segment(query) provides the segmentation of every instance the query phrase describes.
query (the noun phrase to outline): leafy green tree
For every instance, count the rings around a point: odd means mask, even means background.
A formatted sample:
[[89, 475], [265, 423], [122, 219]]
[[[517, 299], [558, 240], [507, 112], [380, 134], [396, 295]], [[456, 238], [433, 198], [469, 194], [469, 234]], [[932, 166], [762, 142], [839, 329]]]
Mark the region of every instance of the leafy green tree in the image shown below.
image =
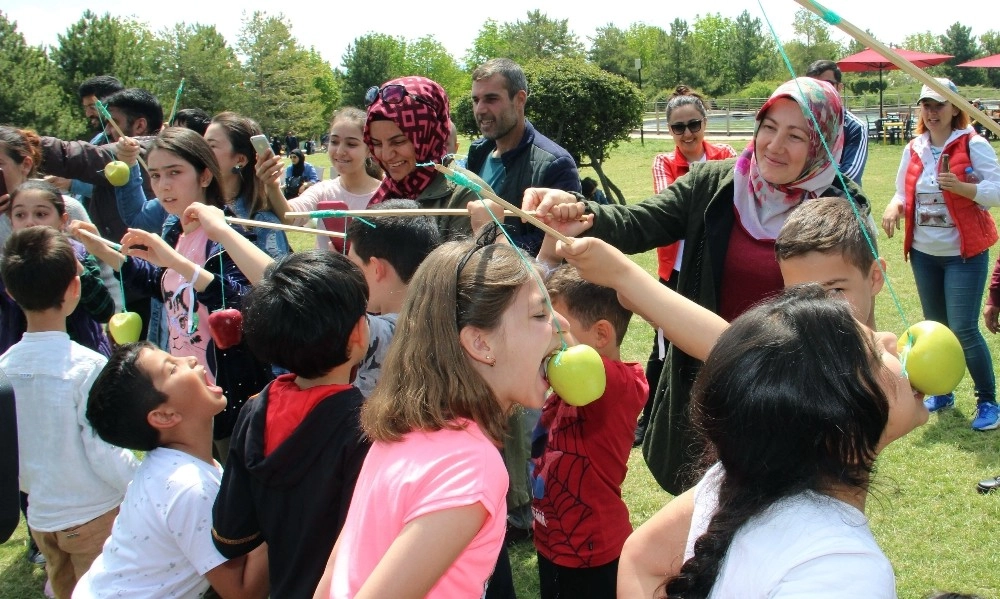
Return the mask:
[[940, 38], [941, 47], [943, 52], [954, 56], [942, 69], [944, 76], [949, 78], [957, 85], [975, 85], [981, 82], [982, 73], [980, 69], [960, 68], [955, 65], [974, 59], [979, 51], [975, 37], [971, 35], [971, 28], [955, 21]]
[[452, 101], [460, 96], [470, 94], [471, 86], [471, 76], [462, 70], [456, 61], [447, 51], [442, 44], [431, 36], [425, 36], [416, 40], [407, 42], [405, 48], [405, 56], [403, 64], [403, 75], [418, 75], [430, 78], [442, 85]]
[[902, 44], [902, 48], [915, 51], [929, 53], [942, 53], [942, 49], [940, 37], [928, 31], [911, 34], [905, 37]]
[[734, 84], [742, 88], [757, 78], [766, 77], [773, 69], [774, 63], [772, 58], [776, 53], [772, 40], [763, 33], [761, 19], [752, 17], [745, 9], [736, 19], [733, 25], [734, 37], [729, 47], [729, 60]]
[[491, 18], [484, 23], [473, 42], [472, 46], [467, 52], [464, 58], [464, 64], [465, 70], [471, 73], [477, 67], [492, 58], [509, 57], [509, 52], [501, 32], [501, 26], [497, 21]]
[[244, 57], [245, 89], [239, 111], [255, 119], [268, 134], [289, 131], [308, 133], [323, 129], [325, 117], [321, 91], [314, 86], [316, 74], [310, 71], [310, 54], [298, 46], [290, 31], [283, 15], [272, 17], [263, 12], [257, 11], [244, 19], [237, 46], [239, 53]]
[[686, 21], [676, 17], [671, 23], [666, 42], [664, 71], [663, 80], [661, 87], [672, 88], [681, 83], [685, 83], [691, 86], [700, 85], [702, 80], [697, 67], [693, 61], [693, 51], [690, 30]]
[[554, 61], [534, 61], [524, 66], [531, 91], [526, 107], [526, 115], [535, 127], [563, 147], [583, 165], [593, 167], [609, 197], [616, 197], [618, 202], [625, 203], [621, 192], [603, 171], [603, 163], [618, 144], [628, 139], [630, 133], [641, 123], [644, 101], [637, 87], [625, 78], [609, 73], [590, 63], [578, 59]]
[[709, 95], [718, 96], [732, 91], [734, 78], [729, 53], [735, 34], [735, 26], [732, 20], [717, 13], [696, 17], [691, 35], [693, 62], [700, 67], [701, 81], [696, 83]]
[[213, 114], [232, 109], [241, 102], [240, 92], [244, 79], [242, 66], [234, 51], [214, 26], [198, 24], [190, 25], [181, 23], [162, 31], [157, 36], [159, 44], [161, 72], [159, 79], [151, 90], [161, 100], [166, 119], [173, 105], [179, 83], [184, 78], [184, 89], [178, 108], [199, 108]]
[[588, 60], [602, 69], [608, 72], [627, 77], [635, 75], [634, 61], [628, 61], [629, 49], [625, 31], [610, 23], [604, 26], [597, 28], [594, 37], [590, 38], [591, 46], [587, 54]]
[[356, 39], [349, 45], [342, 58], [345, 69], [342, 98], [345, 104], [364, 108], [364, 97], [367, 89], [405, 73], [406, 42], [400, 38], [378, 33], [369, 33]]
[[4, 77], [4, 83], [0, 88], [0, 113], [3, 117], [3, 122], [19, 127], [34, 129], [42, 133], [69, 137], [86, 124], [77, 106], [67, 104], [63, 93], [59, 86], [59, 73], [42, 48], [28, 45], [14, 22], [10, 22], [4, 14], [0, 11], [0, 70]]
[[670, 39], [666, 31], [659, 27], [640, 23], [633, 23], [626, 32], [626, 38], [628, 51], [627, 60], [628, 69], [625, 74], [627, 79], [637, 82], [638, 73], [635, 69], [634, 59], [638, 58], [642, 60], [644, 95], [651, 95], [645, 92], [650, 91], [669, 85], [675, 85], [675, 81], [667, 79], [667, 55], [669, 48]]
[[523, 21], [519, 20], [513, 23], [504, 23], [500, 28], [500, 36], [503, 41], [501, 48], [507, 52], [507, 57], [522, 65], [532, 59], [559, 59], [582, 58], [585, 50], [574, 33], [568, 29], [568, 19], [551, 19], [539, 10], [533, 10], [527, 12], [527, 19]]
[[820, 17], [805, 9], [799, 9], [795, 14], [792, 28], [798, 38], [785, 44], [785, 50], [796, 73], [805, 73], [812, 62], [823, 59], [835, 61], [842, 56], [844, 50], [840, 43], [832, 39], [828, 26]]
[[669, 84], [667, 70], [670, 39], [667, 33], [661, 28], [640, 23], [634, 23], [626, 30], [622, 30], [610, 24], [598, 29], [588, 56], [590, 60], [606, 71], [622, 76], [638, 84], [639, 73], [635, 67], [635, 59], [641, 59], [643, 90], [655, 90]]
[[114, 17], [107, 13], [101, 17], [87, 9], [79, 21], [70, 26], [65, 33], [57, 36], [58, 44], [51, 51], [51, 57], [61, 72], [60, 84], [68, 100], [73, 99], [78, 103], [77, 90], [80, 83], [92, 76], [108, 74], [118, 77], [126, 86], [152, 89], [160, 78], [159, 45], [155, 37], [144, 24], [136, 21]]
[[342, 77], [314, 48], [310, 48], [306, 54], [309, 72], [313, 77], [312, 85], [319, 93], [319, 103], [322, 107], [320, 113], [316, 114], [313, 128], [308, 131], [314, 134], [321, 135], [326, 132], [329, 121], [336, 109], [342, 105]]
[[[982, 34], [979, 38], [982, 56], [988, 56], [1000, 54], [1000, 31], [994, 30], [989, 30]], [[993, 87], [1000, 87], [1000, 69], [996, 68], [984, 69], [985, 73], [985, 77], [989, 85]]]

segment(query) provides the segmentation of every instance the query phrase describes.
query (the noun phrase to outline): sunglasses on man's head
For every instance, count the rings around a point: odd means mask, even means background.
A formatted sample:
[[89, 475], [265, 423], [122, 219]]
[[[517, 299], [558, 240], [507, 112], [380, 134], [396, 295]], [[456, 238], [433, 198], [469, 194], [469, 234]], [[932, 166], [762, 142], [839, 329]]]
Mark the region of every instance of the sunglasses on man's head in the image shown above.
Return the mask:
[[672, 123], [668, 126], [672, 132], [677, 135], [682, 135], [687, 128], [692, 133], [696, 133], [702, 129], [703, 119], [694, 119], [696, 120], [691, 120], [685, 123]]
[[392, 105], [401, 103], [404, 97], [409, 96], [415, 100], [428, 106], [432, 106], [429, 102], [418, 95], [409, 93], [405, 86], [401, 84], [390, 84], [381, 88], [374, 86], [368, 89], [365, 95], [365, 106], [369, 107], [381, 96], [382, 101], [386, 104]]

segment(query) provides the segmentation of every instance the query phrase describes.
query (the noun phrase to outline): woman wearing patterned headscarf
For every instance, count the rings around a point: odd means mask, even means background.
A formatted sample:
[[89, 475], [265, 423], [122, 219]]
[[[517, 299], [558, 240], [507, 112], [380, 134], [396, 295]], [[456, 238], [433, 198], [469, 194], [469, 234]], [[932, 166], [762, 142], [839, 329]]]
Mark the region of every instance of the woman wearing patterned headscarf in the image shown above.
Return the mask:
[[[427, 163], [442, 163], [447, 153], [447, 141], [450, 130], [450, 114], [448, 97], [441, 86], [428, 78], [413, 76], [390, 80], [380, 87], [371, 87], [366, 95], [367, 119], [364, 131], [364, 139], [374, 157], [385, 171], [387, 175], [373, 196], [371, 204], [394, 198], [414, 199], [424, 208], [466, 208], [469, 201], [477, 200], [475, 193], [448, 180]], [[471, 234], [470, 219], [466, 217], [437, 217], [438, 226], [445, 240]], [[488, 185], [473, 173], [453, 164], [449, 167], [458, 171], [485, 189], [490, 189]]]
[[[844, 195], [845, 180], [835, 175], [843, 144], [843, 109], [837, 92], [829, 83], [801, 77], [780, 86], [757, 113], [754, 138], [738, 158], [692, 164], [689, 173], [652, 197], [636, 204], [601, 206], [589, 201], [585, 208], [596, 215], [590, 234], [610, 242], [627, 254], [643, 252], [681, 240], [685, 241], [677, 291], [729, 320], [784, 287], [775, 256], [774, 241], [791, 210], [804, 201], [821, 196]], [[701, 363], [672, 347], [658, 385], [644, 444], [644, 456], [658, 483], [675, 496], [689, 487], [692, 462], [699, 453], [688, 427], [688, 392]], [[522, 207], [547, 212], [554, 204], [578, 202], [578, 198], [563, 192], [539, 189]], [[867, 211], [868, 202], [854, 183], [846, 181], [851, 196]], [[831, 161], [823, 142], [834, 156]]]

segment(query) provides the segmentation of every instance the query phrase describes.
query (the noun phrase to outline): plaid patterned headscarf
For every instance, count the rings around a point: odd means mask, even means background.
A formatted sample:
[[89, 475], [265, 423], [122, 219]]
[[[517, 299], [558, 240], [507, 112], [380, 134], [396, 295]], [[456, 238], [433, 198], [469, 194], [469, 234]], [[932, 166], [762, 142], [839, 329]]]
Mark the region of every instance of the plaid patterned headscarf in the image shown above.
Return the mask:
[[[376, 120], [386, 120], [394, 122], [415, 147], [417, 163], [440, 162], [446, 154], [447, 140], [450, 130], [450, 119], [449, 100], [443, 88], [433, 80], [424, 77], [410, 76], [391, 80], [382, 85], [402, 84], [409, 94], [396, 104], [385, 104], [380, 96], [368, 107], [364, 135], [364, 140], [374, 159], [376, 155], [370, 136], [370, 124]], [[434, 179], [437, 173], [432, 167], [419, 167], [398, 182], [387, 175], [369, 202], [373, 204], [392, 198], [416, 199], [420, 194]], [[415, 100], [413, 96], [419, 96], [424, 102]]]
[[[836, 176], [837, 164], [830, 161], [821, 139], [825, 139], [836, 161], [839, 162], [844, 143], [844, 110], [839, 95], [831, 83], [806, 77], [801, 77], [780, 85], [758, 112], [754, 138], [739, 157], [736, 166], [734, 203], [744, 228], [757, 239], [774, 239], [784, 222], [786, 213], [805, 199], [814, 198], [831, 186]], [[786, 184], [775, 185], [765, 180], [760, 173], [755, 150], [757, 130], [768, 109], [780, 98], [790, 98], [800, 105], [804, 112], [812, 114], [819, 126], [819, 131], [805, 113], [810, 132], [809, 148], [803, 171], [796, 180]]]

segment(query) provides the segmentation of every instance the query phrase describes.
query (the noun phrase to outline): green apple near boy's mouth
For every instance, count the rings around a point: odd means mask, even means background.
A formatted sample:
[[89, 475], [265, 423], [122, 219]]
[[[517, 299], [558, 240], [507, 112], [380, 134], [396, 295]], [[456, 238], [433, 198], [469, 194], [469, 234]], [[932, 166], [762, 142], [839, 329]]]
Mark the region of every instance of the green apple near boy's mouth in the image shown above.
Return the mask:
[[124, 312], [113, 315], [110, 319], [108, 325], [108, 329], [115, 342], [119, 344], [131, 343], [139, 340], [141, 334], [142, 322], [140, 315], [134, 312]]
[[554, 392], [566, 403], [579, 407], [584, 406], [600, 398], [604, 393], [606, 385], [606, 374], [600, 354], [590, 346], [581, 344], [558, 351], [547, 359], [545, 370], [547, 378]]

